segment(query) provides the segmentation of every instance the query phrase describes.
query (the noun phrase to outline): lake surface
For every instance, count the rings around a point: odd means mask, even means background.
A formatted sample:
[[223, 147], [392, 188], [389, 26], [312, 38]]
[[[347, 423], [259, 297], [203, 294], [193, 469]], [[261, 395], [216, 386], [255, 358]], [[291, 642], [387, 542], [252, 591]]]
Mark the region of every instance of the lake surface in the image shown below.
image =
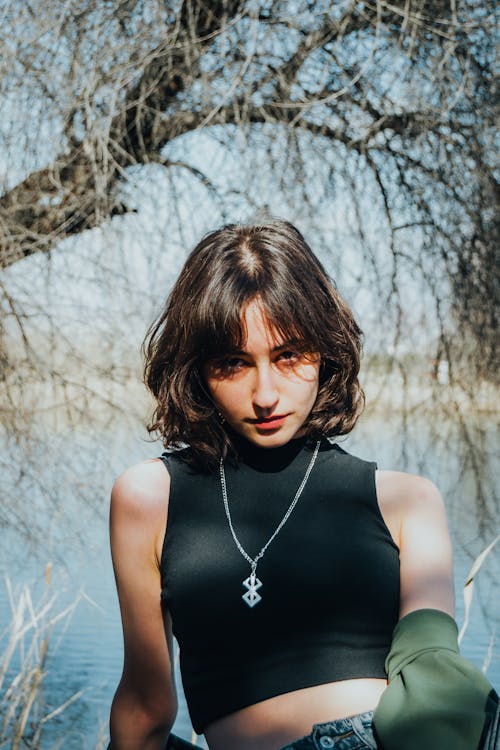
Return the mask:
[[[115, 476], [129, 464], [161, 453], [159, 446], [147, 442], [137, 426], [112, 425], [92, 434], [69, 428], [39, 434], [29, 445], [9, 445], [11, 474], [2, 480], [14, 527], [2, 530], [0, 568], [3, 576], [8, 576], [17, 595], [27, 583], [35, 600], [57, 593], [53, 613], [76, 601], [73, 613], [53, 628], [43, 693], [48, 712], [83, 690], [81, 696], [47, 723], [42, 744], [43, 750], [58, 747], [64, 739], [64, 750], [93, 750], [105, 743], [110, 703], [121, 673], [122, 637], [108, 544], [107, 509], [110, 487]], [[377, 460], [380, 468], [396, 468], [422, 473], [437, 482], [447, 505], [455, 553], [455, 573], [457, 600], [457, 621], [460, 627], [463, 620], [462, 586], [473, 559], [498, 532], [489, 520], [482, 522], [495, 508], [492, 497], [478, 498], [478, 479], [460, 448], [460, 433], [437, 442], [423, 425], [414, 425], [412, 433], [404, 426], [370, 415], [342, 446], [360, 457]], [[462, 644], [462, 652], [480, 668], [485, 668], [490, 681], [500, 689], [500, 662], [498, 645], [499, 585], [499, 544], [486, 560], [476, 582], [470, 624]], [[494, 487], [494, 436], [492, 431], [482, 449], [481, 492]], [[5, 635], [11, 616], [6, 586], [0, 582], [0, 633]], [[180, 708], [174, 731], [190, 740], [191, 728], [181, 690]]]

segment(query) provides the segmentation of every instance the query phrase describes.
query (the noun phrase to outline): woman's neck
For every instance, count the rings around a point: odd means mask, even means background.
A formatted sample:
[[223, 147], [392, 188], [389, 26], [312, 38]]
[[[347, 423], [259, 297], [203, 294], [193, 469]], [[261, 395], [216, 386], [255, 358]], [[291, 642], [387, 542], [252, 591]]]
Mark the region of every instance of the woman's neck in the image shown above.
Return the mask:
[[275, 447], [263, 447], [252, 442], [232, 430], [230, 436], [231, 441], [237, 453], [239, 461], [251, 467], [259, 470], [272, 472], [281, 470], [290, 464], [303, 449], [307, 445], [311, 443], [309, 436], [303, 436], [293, 439], [281, 446]]

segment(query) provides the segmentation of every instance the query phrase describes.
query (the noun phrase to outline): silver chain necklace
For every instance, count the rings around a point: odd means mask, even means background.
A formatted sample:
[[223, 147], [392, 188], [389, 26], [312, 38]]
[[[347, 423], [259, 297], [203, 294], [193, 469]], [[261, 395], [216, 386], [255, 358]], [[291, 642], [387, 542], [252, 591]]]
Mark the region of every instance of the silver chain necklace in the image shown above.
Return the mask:
[[243, 586], [248, 590], [241, 597], [249, 607], [254, 607], [262, 598], [258, 591], [262, 587], [262, 583], [256, 576], [256, 571], [258, 562], [263, 556], [269, 546], [280, 531], [288, 519], [296, 505], [303, 491], [316, 460], [320, 448], [321, 440], [316, 443], [313, 455], [300, 485], [289, 507], [280, 522], [271, 536], [256, 556], [252, 559], [244, 549], [239, 540], [234, 529], [229, 508], [223, 458], [220, 459], [220, 475], [222, 494], [225, 511], [231, 533], [237, 548], [243, 557], [250, 563], [251, 569], [250, 575], [243, 582]]

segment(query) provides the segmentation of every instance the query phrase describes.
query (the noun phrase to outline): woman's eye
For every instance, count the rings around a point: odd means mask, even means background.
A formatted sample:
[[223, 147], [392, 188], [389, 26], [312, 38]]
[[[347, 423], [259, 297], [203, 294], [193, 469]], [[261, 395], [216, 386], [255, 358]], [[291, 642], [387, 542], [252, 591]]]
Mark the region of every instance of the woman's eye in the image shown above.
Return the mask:
[[242, 368], [246, 364], [245, 361], [240, 358], [234, 357], [230, 357], [219, 361], [217, 364], [217, 368], [221, 371], [227, 373], [232, 373]]
[[279, 354], [278, 360], [286, 363], [295, 362], [299, 359], [300, 355], [296, 352], [290, 350], [286, 350]]
[[225, 365], [229, 368], [233, 369], [238, 367], [244, 364], [244, 361], [240, 359], [236, 358], [233, 358], [226, 360]]

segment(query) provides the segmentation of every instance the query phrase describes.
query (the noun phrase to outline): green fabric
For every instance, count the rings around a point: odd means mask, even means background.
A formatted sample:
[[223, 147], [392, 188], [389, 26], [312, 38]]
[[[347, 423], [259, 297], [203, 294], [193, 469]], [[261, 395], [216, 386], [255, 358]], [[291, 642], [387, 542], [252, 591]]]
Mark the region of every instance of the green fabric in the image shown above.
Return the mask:
[[389, 684], [384, 692], [374, 715], [374, 725], [379, 742], [384, 750], [479, 750], [498, 697], [485, 676], [474, 666], [460, 655], [457, 639], [457, 627], [453, 618], [441, 611], [433, 609], [422, 609], [410, 613], [401, 619], [394, 630], [391, 649], [386, 661]]

